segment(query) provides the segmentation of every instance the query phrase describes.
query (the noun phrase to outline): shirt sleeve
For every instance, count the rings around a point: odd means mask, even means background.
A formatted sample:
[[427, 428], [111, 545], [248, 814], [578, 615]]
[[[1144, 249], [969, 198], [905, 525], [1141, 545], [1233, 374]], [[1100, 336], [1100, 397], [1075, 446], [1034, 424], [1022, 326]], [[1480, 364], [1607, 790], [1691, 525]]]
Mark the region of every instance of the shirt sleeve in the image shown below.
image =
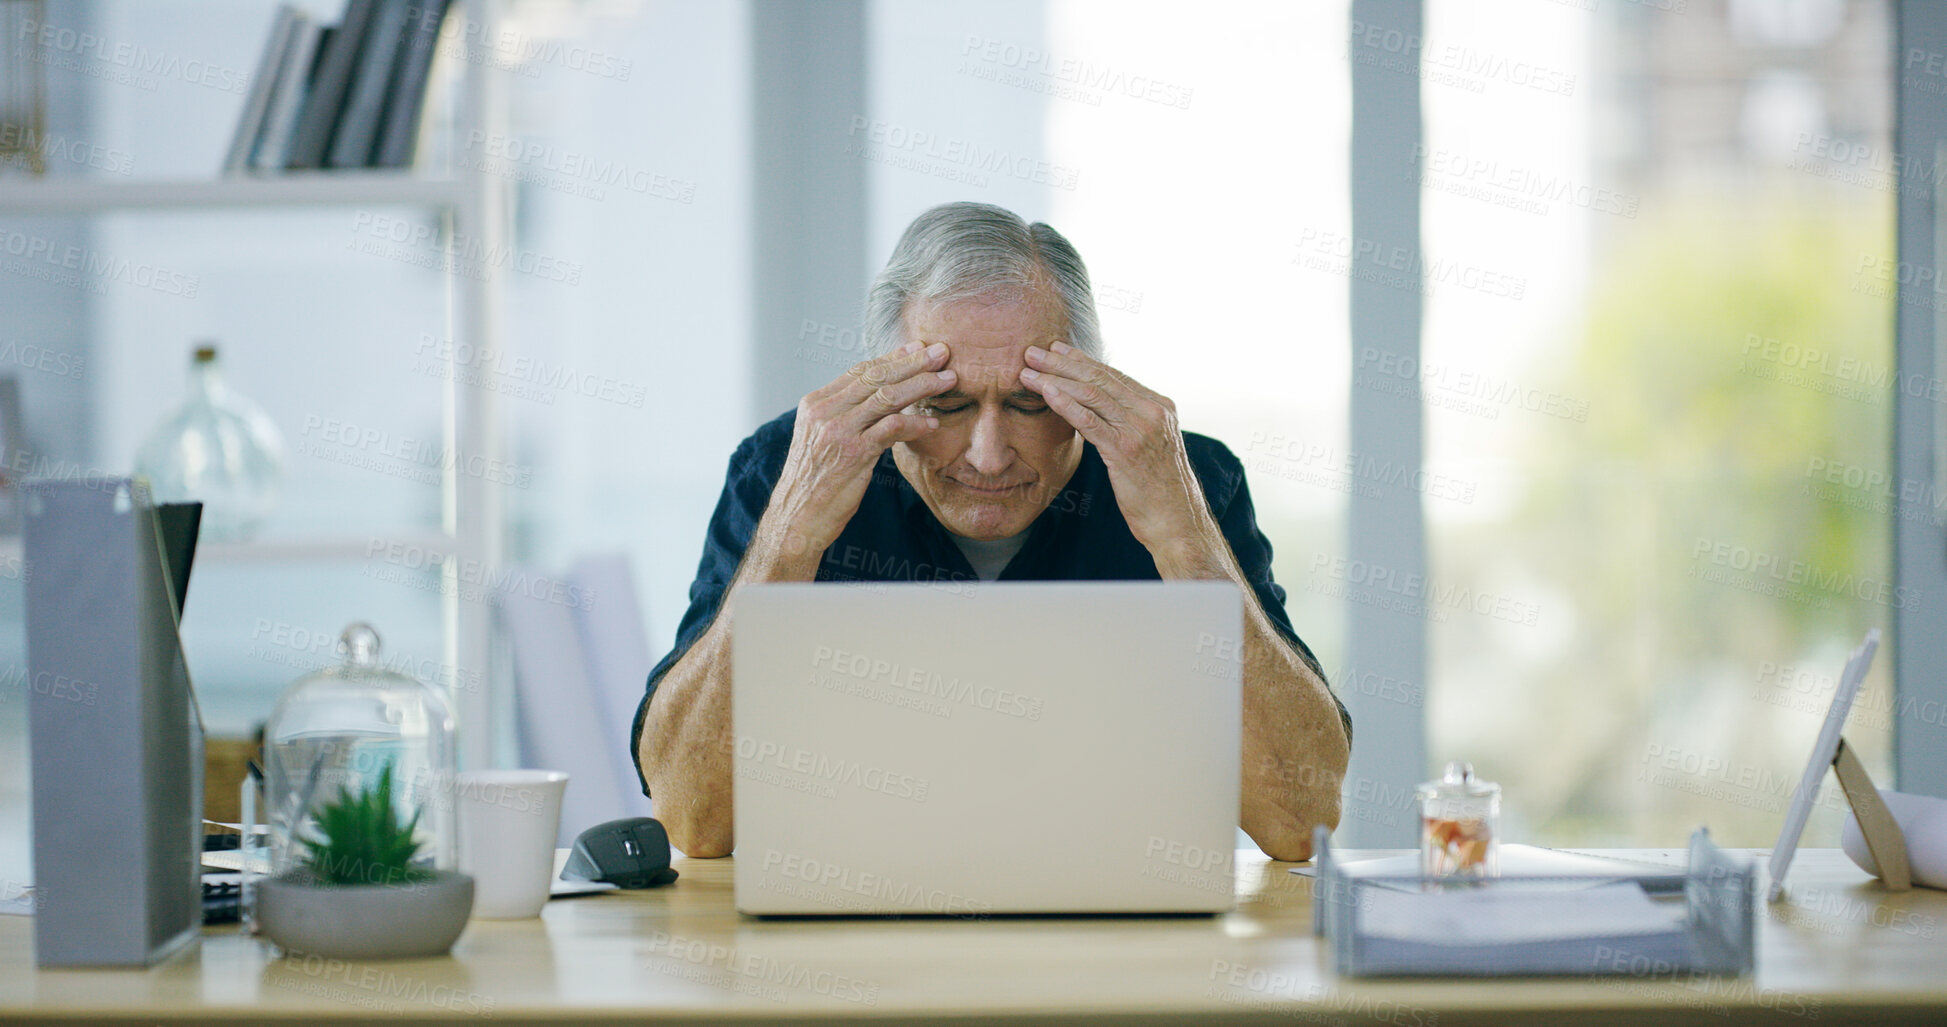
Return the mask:
[[[1229, 449], [1213, 439], [1185, 434], [1192, 460], [1212, 511], [1242, 571], [1270, 622], [1331, 692], [1330, 683], [1320, 663], [1292, 625], [1285, 604], [1286, 590], [1272, 578], [1272, 544], [1258, 527], [1242, 463]], [[1333, 697], [1349, 743], [1352, 735], [1351, 716], [1334, 692]]]
[[[785, 449], [773, 445], [774, 422], [741, 443], [730, 459], [725, 484], [709, 524], [695, 579], [689, 589], [689, 604], [680, 622], [672, 650], [650, 671], [644, 695], [633, 719], [630, 749], [645, 796], [650, 792], [640, 762], [640, 742], [649, 703], [662, 677], [687, 652], [712, 624], [780, 475]], [[787, 445], [791, 426], [783, 428]]]

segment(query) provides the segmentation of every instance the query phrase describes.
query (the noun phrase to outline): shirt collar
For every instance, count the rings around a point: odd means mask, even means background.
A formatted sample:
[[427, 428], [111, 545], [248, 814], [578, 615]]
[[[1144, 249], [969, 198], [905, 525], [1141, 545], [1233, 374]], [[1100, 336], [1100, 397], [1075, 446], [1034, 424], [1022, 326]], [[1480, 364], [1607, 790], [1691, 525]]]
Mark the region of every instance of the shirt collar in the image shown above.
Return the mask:
[[[1087, 516], [1095, 504], [1114, 501], [1108, 493], [1106, 470], [1094, 445], [1084, 441], [1082, 454], [1071, 478], [1029, 526], [1026, 541], [1011, 563], [1011, 567], [1031, 567], [1042, 558], [1042, 554], [1080, 518]], [[874, 477], [891, 482], [901, 522], [924, 538], [937, 557], [965, 562], [964, 555], [921, 497], [898, 468], [889, 448], [881, 454]]]

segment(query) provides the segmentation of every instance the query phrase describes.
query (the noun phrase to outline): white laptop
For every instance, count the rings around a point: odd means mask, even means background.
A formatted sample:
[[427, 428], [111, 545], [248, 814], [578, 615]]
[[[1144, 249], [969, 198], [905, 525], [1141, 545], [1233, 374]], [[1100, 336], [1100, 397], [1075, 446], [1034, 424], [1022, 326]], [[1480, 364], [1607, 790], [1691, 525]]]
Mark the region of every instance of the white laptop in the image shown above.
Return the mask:
[[1242, 604], [1236, 585], [1215, 582], [1011, 583], [753, 585], [739, 591], [732, 616], [736, 906], [749, 914], [854, 914], [1187, 913], [1231, 910], [1240, 778]]

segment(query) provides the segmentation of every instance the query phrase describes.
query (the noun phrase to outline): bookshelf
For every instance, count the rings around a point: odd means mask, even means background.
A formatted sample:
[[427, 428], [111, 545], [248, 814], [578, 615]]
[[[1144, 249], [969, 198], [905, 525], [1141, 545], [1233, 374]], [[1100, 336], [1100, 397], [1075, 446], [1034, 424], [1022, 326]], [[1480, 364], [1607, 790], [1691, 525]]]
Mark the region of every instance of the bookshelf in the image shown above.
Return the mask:
[[[0, 182], [0, 216], [139, 214], [146, 212], [211, 212], [371, 206], [413, 207], [439, 215], [447, 229], [494, 249], [504, 245], [511, 229], [510, 195], [503, 181], [482, 170], [435, 174], [405, 169], [342, 169], [276, 172], [252, 171], [204, 178], [159, 180], [7, 179]], [[446, 587], [440, 600], [445, 664], [486, 683], [484, 688], [455, 690], [451, 697], [459, 725], [462, 767], [492, 767], [511, 728], [498, 712], [512, 708], [509, 677], [497, 667], [496, 625], [492, 608], [481, 600], [463, 601], [458, 587]], [[488, 481], [447, 468], [440, 481], [440, 528], [389, 533], [386, 537], [439, 556], [448, 586], [456, 585], [460, 562], [491, 573], [505, 554], [505, 519], [500, 497]], [[505, 270], [489, 260], [470, 273], [448, 270], [435, 301], [443, 304], [449, 335], [483, 349], [499, 349]], [[216, 565], [313, 564], [367, 560], [370, 538], [317, 536], [201, 545], [198, 559]], [[494, 389], [457, 384], [460, 375], [448, 375], [442, 386], [440, 420], [443, 437], [457, 450], [504, 460], [505, 450]], [[504, 132], [506, 105], [501, 75], [477, 61], [461, 60], [452, 149], [474, 131]], [[448, 18], [463, 18], [490, 37], [502, 0], [454, 0]], [[318, 0], [312, 8], [335, 17], [341, 0]], [[0, 541], [0, 556], [19, 554], [19, 539]]]
[[279, 208], [385, 205], [456, 209], [466, 204], [472, 183], [462, 179], [413, 175], [394, 171], [319, 171], [225, 178], [142, 181], [49, 180], [9, 181], [0, 192], [0, 214], [20, 216], [76, 213], [81, 214], [151, 210]]
[[[340, 562], [367, 559], [371, 545], [370, 536], [301, 536], [269, 538], [242, 542], [200, 541], [197, 548], [197, 565], [223, 565]], [[446, 531], [395, 532], [386, 536], [386, 541], [413, 547], [441, 560], [478, 559], [482, 556]], [[0, 539], [0, 562], [15, 563], [23, 556], [22, 539], [14, 536]]]

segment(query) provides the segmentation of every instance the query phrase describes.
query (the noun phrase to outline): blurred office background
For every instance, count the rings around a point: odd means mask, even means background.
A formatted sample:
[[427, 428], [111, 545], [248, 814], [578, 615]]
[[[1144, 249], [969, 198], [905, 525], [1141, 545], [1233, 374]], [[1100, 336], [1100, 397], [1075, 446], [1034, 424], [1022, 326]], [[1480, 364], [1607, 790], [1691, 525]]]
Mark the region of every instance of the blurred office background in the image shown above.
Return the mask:
[[[729, 452], [750, 430], [856, 360], [859, 295], [906, 222], [930, 204], [991, 201], [1061, 228], [1089, 260], [1112, 362], [1177, 401], [1185, 426], [1221, 439], [1244, 459], [1292, 615], [1360, 722], [1424, 729], [1424, 754], [1384, 776], [1386, 730], [1361, 734], [1343, 829], [1351, 839], [1406, 845], [1416, 810], [1398, 786], [1461, 758], [1504, 786], [1507, 838], [1553, 845], [1677, 845], [1700, 823], [1731, 845], [1769, 844], [1848, 648], [1893, 617], [1889, 482], [1893, 340], [1892, 34], [1890, 0], [1426, 0], [1423, 39], [1366, 29], [1347, 0], [1235, 0], [1199, 5], [1043, 0], [958, 5], [882, 0], [822, 3], [511, 0], [469, 55], [506, 95], [499, 131], [452, 141], [445, 166], [498, 177], [514, 199], [499, 369], [529, 360], [500, 394], [507, 563], [559, 569], [592, 552], [629, 557], [652, 657], [669, 646]], [[412, 229], [438, 227], [423, 210], [353, 207], [10, 216], [0, 231], [174, 272], [175, 289], [109, 271], [54, 276], [10, 248], [0, 271], [0, 359], [36, 347], [69, 359], [13, 363], [34, 470], [127, 472], [144, 435], [180, 401], [192, 341], [217, 339], [231, 385], [269, 409], [290, 448], [283, 498], [260, 542], [397, 537], [440, 526], [447, 378], [464, 348], [446, 344], [448, 278]], [[17, 33], [5, 57], [45, 76], [47, 129], [103, 159], [49, 161], [43, 176], [132, 181], [212, 178], [243, 102], [230, 83], [255, 67], [275, 6], [258, 0], [50, 3], [45, 19], [107, 41], [93, 48]], [[428, 679], [471, 681], [481, 668], [451, 666], [437, 580], [381, 544], [338, 560], [230, 557], [198, 564], [183, 632], [211, 732], [245, 733], [350, 619], [371, 619]], [[1423, 254], [1392, 281], [1424, 298], [1421, 360], [1410, 367], [1355, 344], [1347, 296], [1352, 278], [1392, 259], [1352, 227], [1354, 180], [1417, 193]], [[0, 581], [0, 872], [25, 872], [25, 684], [18, 575]], [[1424, 124], [1411, 161], [1353, 167], [1355, 69], [1411, 76], [1417, 64]], [[1403, 487], [1419, 496], [1427, 541], [1423, 579], [1347, 556], [1351, 498]], [[1358, 392], [1421, 397], [1425, 466], [1402, 468], [1352, 452], [1348, 412]], [[1426, 635], [1425, 673], [1406, 680], [1362, 665], [1345, 638], [1354, 605], [1418, 620]], [[1871, 675], [1847, 737], [1888, 785], [1894, 698], [1887, 659]], [[1825, 805], [1807, 839], [1833, 845], [1837, 813]], [[11, 157], [0, 190], [36, 176]], [[602, 742], [625, 748], [628, 723], [612, 723]]]

